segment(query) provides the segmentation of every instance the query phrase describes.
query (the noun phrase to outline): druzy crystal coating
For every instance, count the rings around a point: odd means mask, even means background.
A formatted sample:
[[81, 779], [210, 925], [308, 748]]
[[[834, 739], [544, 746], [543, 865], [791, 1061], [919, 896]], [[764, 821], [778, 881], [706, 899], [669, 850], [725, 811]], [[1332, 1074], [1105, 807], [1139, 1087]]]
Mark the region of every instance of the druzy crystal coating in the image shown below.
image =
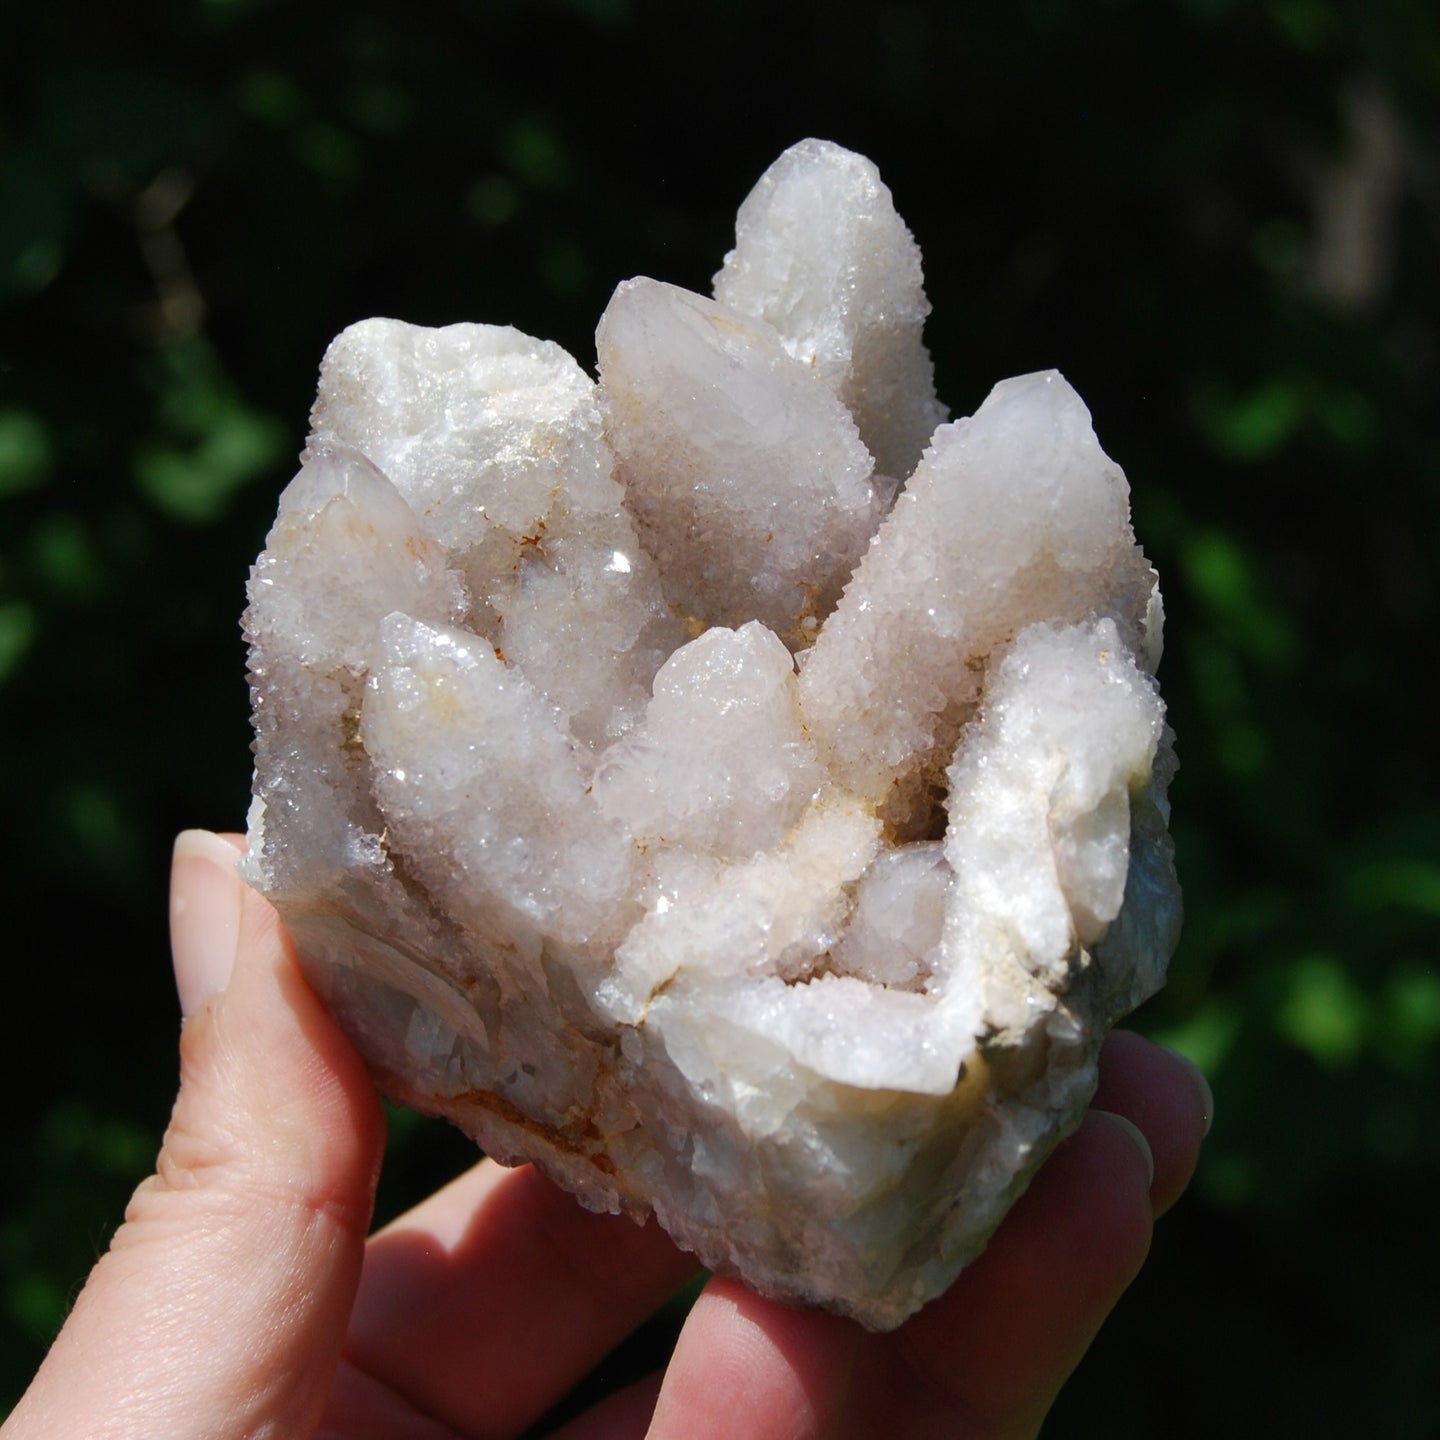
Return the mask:
[[933, 388], [919, 250], [868, 159], [811, 139], [781, 155], [745, 202], [712, 299], [645, 277], [619, 286], [597, 329], [598, 384], [563, 349], [502, 326], [366, 320], [338, 335], [324, 357], [309, 442], [251, 578], [247, 613], [257, 757], [247, 876], [279, 906], [309, 976], [391, 1095], [454, 1120], [502, 1162], [532, 1161], [592, 1208], [655, 1216], [684, 1247], [764, 1293], [890, 1329], [951, 1283], [1088, 1101], [1107, 1028], [1160, 986], [1180, 921], [1164, 794], [1175, 764], [1155, 678], [1163, 620], [1157, 579], [1132, 536], [1124, 472], [1100, 449], [1082, 400], [1056, 371], [1001, 381], [969, 417], [950, 421]]

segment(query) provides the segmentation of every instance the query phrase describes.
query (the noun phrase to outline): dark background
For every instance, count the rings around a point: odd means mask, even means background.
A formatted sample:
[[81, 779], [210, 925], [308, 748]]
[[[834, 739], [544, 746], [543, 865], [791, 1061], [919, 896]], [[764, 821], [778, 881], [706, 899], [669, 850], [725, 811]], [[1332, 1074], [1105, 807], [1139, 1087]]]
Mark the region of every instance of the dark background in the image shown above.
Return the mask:
[[[248, 796], [248, 716], [238, 627], [244, 580], [302, 440], [318, 359], [329, 336], [360, 316], [509, 322], [593, 360], [592, 328], [615, 282], [640, 272], [703, 290], [729, 244], [735, 208], [769, 161], [805, 134], [835, 139], [875, 159], [925, 252], [941, 398], [967, 414], [1001, 376], [1058, 365], [1088, 400], [1104, 447], [1129, 471], [1138, 534], [1161, 570], [1170, 621], [1163, 679], [1183, 762], [1172, 800], [1189, 919], [1168, 990], [1137, 1021], [1201, 1061], [1213, 1079], [1219, 1117], [1192, 1194], [1160, 1227], [1152, 1260], [1067, 1392], [1047, 1432], [1060, 1436], [1435, 1435], [1434, 1366], [1440, 1347], [1436, 1081], [1440, 1068], [1440, 830], [1431, 715], [1415, 691], [1435, 667], [1440, 237], [1440, 20], [1429, 0], [1044, 0], [948, 5], [612, 0], [332, 5], [281, 0], [156, 0], [128, 5], [8, 0], [0, 27], [0, 829], [8, 929], [0, 1010], [6, 1143], [0, 1149], [0, 1415], [23, 1386], [155, 1152], [174, 1089], [177, 1016], [165, 945], [167, 850], [182, 826], [241, 827]], [[385, 1209], [466, 1162], [464, 1145], [400, 1116]]]

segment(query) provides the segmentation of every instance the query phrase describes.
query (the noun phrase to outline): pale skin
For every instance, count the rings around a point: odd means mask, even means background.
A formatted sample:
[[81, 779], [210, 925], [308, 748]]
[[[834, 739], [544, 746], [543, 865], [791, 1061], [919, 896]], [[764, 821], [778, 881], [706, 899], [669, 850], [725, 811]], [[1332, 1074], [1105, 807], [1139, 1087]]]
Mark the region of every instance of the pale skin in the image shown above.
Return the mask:
[[[172, 880], [172, 943], [182, 1009], [181, 1088], [153, 1177], [143, 1182], [28, 1392], [1, 1431], [5, 1440], [129, 1437], [326, 1437], [330, 1440], [494, 1440], [523, 1433], [695, 1271], [658, 1228], [587, 1213], [528, 1166], [507, 1171], [485, 1160], [377, 1235], [367, 1235], [383, 1142], [382, 1108], [360, 1060], [304, 983], [276, 913], [234, 875], [235, 838], [189, 831], [178, 841]], [[1116, 1034], [1105, 1047], [1100, 1091], [1085, 1124], [1049, 1161], [984, 1253], [947, 1292], [891, 1335], [871, 1335], [846, 1319], [773, 1305], [730, 1280], [710, 1279], [689, 1315], [665, 1370], [607, 1400], [560, 1431], [565, 1439], [816, 1440], [820, 1437], [1015, 1437], [1032, 1435], [1100, 1325], [1145, 1259], [1153, 1223], [1184, 1191], [1210, 1120], [1210, 1092], [1191, 1065], [1135, 1035]]]

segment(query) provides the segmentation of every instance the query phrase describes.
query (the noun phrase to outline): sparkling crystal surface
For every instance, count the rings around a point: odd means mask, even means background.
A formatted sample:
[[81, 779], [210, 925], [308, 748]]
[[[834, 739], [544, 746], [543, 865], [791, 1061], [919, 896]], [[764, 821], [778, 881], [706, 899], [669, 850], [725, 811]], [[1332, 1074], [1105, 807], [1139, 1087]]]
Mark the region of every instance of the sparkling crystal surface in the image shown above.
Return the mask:
[[257, 747], [247, 876], [279, 906], [311, 979], [393, 1096], [453, 1119], [503, 1162], [533, 1161], [592, 1208], [656, 1216], [681, 1244], [764, 1293], [891, 1328], [951, 1283], [1088, 1101], [1107, 1028], [1159, 986], [1180, 925], [1164, 795], [1175, 764], [1156, 681], [1163, 619], [1157, 579], [1131, 535], [1126, 477], [1101, 449], [1082, 400], [1056, 371], [1003, 380], [969, 417], [947, 422], [924, 347], [920, 253], [869, 160], [812, 139], [783, 154], [740, 208], [736, 242], [708, 299], [647, 278], [620, 285], [597, 330], [599, 384], [556, 345], [482, 323], [426, 329], [383, 318], [350, 326], [325, 353], [308, 447], [252, 575], [246, 615]]

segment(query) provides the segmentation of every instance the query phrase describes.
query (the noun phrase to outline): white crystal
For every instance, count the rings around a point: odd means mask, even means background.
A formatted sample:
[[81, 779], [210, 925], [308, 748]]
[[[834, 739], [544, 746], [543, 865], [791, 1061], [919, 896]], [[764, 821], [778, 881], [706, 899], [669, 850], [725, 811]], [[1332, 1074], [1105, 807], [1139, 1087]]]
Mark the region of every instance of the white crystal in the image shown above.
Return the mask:
[[1157, 583], [1130, 533], [1125, 476], [1099, 447], [1083, 403], [1056, 372], [1003, 381], [971, 417], [944, 424], [923, 342], [919, 252], [869, 160], [808, 140], [782, 155], [746, 201], [712, 301], [645, 278], [621, 285], [599, 325], [599, 386], [562, 350], [502, 327], [365, 321], [336, 338], [323, 363], [310, 443], [252, 576], [247, 619], [257, 738], [248, 874], [280, 906], [309, 975], [391, 1094], [456, 1120], [502, 1161], [532, 1160], [593, 1207], [655, 1215], [683, 1245], [766, 1293], [892, 1327], [951, 1282], [1089, 1099], [1104, 1031], [1161, 983], [1180, 917], [1163, 798], [1174, 764], [1156, 683], [1163, 620]]
[[793, 656], [772, 632], [753, 620], [738, 630], [714, 627], [677, 651], [655, 677], [654, 694], [643, 723], [631, 737], [609, 749], [592, 785], [601, 809], [621, 821], [639, 845], [678, 845], [728, 858], [744, 858], [779, 845], [826, 779], [803, 725]]
[[459, 323], [436, 330], [375, 318], [351, 326], [331, 343], [323, 361], [310, 445], [342, 445], [360, 451], [390, 479], [469, 585], [471, 626], [494, 640], [565, 715], [576, 737], [595, 745], [624, 732], [643, 708], [655, 670], [682, 637], [664, 604], [650, 558], [639, 544], [604, 442], [595, 387], [576, 362], [557, 345], [529, 338], [509, 327]]
[[851, 412], [881, 474], [901, 480], [912, 471], [936, 426], [948, 417], [934, 393], [933, 368], [920, 334], [931, 306], [924, 296], [920, 249], [895, 210], [890, 193], [871, 161], [832, 143], [810, 139], [791, 147], [761, 178], [737, 215], [737, 242], [715, 279], [715, 299], [739, 312], [763, 318], [776, 328], [786, 349], [830, 386]]
[[739, 625], [756, 618], [793, 643], [802, 643], [831, 607], [872, 534], [882, 501], [871, 480], [874, 465], [847, 410], [817, 375], [786, 351], [771, 326], [673, 286], [638, 278], [620, 285], [598, 326], [597, 343], [606, 431], [642, 540], [656, 558], [666, 596], [692, 626]]
[[1078, 622], [1091, 615], [1112, 614], [1125, 626], [1127, 642], [1139, 644], [1155, 579], [1129, 532], [1126, 478], [1099, 447], [1084, 405], [1058, 372], [1007, 380], [997, 385], [973, 417], [940, 426], [801, 671], [806, 720], [832, 769], [849, 787], [901, 818], [924, 804], [918, 790], [948, 758], [982, 690], [987, 657], [1025, 625], [1046, 618]]

